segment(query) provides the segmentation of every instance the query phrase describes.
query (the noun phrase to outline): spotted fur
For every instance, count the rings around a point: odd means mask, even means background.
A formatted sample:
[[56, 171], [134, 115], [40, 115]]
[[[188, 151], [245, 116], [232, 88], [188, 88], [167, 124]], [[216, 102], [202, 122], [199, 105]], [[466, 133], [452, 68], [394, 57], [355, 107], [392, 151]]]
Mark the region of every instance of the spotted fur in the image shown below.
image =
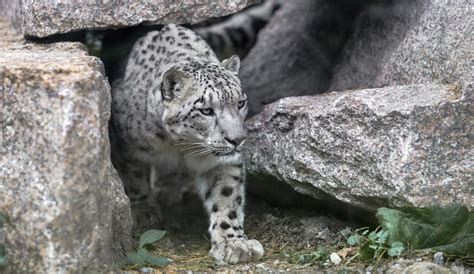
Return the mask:
[[114, 84], [113, 91], [112, 122], [114, 153], [114, 162], [124, 183], [128, 194], [137, 199], [147, 199], [151, 191], [149, 181], [153, 181], [153, 172], [141, 173], [133, 169], [147, 165], [153, 171], [155, 166], [166, 166], [172, 169], [185, 168], [196, 177], [199, 193], [209, 214], [209, 230], [212, 242], [210, 254], [222, 263], [235, 263], [260, 258], [263, 254], [263, 248], [257, 240], [248, 240], [244, 233], [244, 171], [241, 152], [245, 137], [244, 120], [247, 114], [247, 98], [241, 89], [240, 82], [237, 76], [240, 64], [239, 58], [235, 56], [220, 62], [206, 42], [192, 31], [176, 25], [167, 25], [160, 31], [152, 31], [137, 41], [132, 50], [126, 66], [125, 75]]

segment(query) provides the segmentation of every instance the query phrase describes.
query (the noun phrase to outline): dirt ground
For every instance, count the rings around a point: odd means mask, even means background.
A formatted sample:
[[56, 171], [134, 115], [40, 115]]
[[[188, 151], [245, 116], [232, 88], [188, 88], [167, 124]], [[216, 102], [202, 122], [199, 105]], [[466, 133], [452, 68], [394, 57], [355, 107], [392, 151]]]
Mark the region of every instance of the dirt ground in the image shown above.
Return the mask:
[[207, 233], [207, 218], [200, 203], [196, 198], [192, 197], [186, 210], [161, 210], [161, 219], [165, 228], [168, 232], [166, 236], [156, 244], [153, 253], [168, 257], [173, 262], [166, 267], [157, 269], [161, 271], [190, 271], [263, 270], [314, 269], [314, 265], [310, 267], [299, 261], [298, 255], [314, 253], [318, 246], [337, 246], [344, 242], [353, 228], [348, 224], [331, 217], [323, 216], [318, 216], [307, 210], [291, 209], [284, 209], [271, 206], [255, 199], [249, 199], [247, 210], [245, 227], [247, 235], [251, 238], [258, 239], [264, 247], [266, 252], [264, 257], [257, 262], [247, 263], [235, 265], [219, 266], [215, 264], [213, 258], [207, 255], [211, 245]]
[[[356, 258], [357, 248], [348, 247], [346, 240], [356, 228], [361, 228], [330, 216], [325, 216], [309, 210], [276, 207], [254, 198], [250, 198], [247, 207], [245, 230], [250, 238], [258, 239], [265, 248], [265, 256], [256, 262], [222, 266], [216, 264], [208, 254], [211, 245], [207, 233], [207, 218], [199, 200], [191, 195], [183, 198], [181, 202], [186, 201], [185, 205], [173, 205], [169, 200], [167, 205], [156, 208], [155, 214], [159, 213], [159, 217], [144, 223], [142, 228], [137, 230], [137, 238], [145, 228], [152, 228], [163, 229], [168, 231], [165, 237], [154, 245], [152, 253], [170, 258], [171, 262], [167, 267], [144, 267], [128, 266], [124, 268], [128, 273], [188, 272], [242, 272], [282, 272], [293, 271], [312, 272], [316, 271], [347, 272], [385, 271], [390, 270], [396, 272], [415, 262], [432, 261], [432, 253], [411, 253], [398, 259], [386, 258], [375, 265], [370, 265], [359, 262]], [[454, 272], [463, 273], [465, 269], [457, 263], [446, 262]], [[334, 264], [328, 257], [333, 252], [337, 252], [342, 260], [340, 264]], [[148, 208], [142, 207], [148, 217], [153, 215]]]

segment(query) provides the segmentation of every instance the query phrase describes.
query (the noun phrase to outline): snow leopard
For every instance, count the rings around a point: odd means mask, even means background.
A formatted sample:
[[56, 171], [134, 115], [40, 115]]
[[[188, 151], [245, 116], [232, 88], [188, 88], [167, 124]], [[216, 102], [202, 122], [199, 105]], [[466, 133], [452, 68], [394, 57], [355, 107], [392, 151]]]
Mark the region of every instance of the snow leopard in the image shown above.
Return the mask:
[[245, 174], [242, 151], [245, 140], [244, 120], [248, 110], [247, 95], [242, 91], [238, 73], [241, 60], [235, 55], [220, 62], [211, 48], [200, 36], [188, 29], [177, 25], [171, 24], [165, 26], [159, 31], [151, 31], [137, 41], [133, 46], [126, 64], [123, 77], [114, 82], [112, 89], [112, 104], [111, 131], [113, 135], [113, 161], [124, 184], [127, 193], [131, 199], [145, 199], [150, 191], [146, 177], [139, 173], [130, 176], [135, 168], [144, 165], [158, 166], [165, 165], [169, 169], [184, 168], [194, 176], [199, 195], [209, 216], [209, 230], [212, 245], [209, 254], [215, 258], [218, 263], [235, 263], [259, 259], [264, 253], [263, 247], [257, 240], [249, 239], [244, 232]]

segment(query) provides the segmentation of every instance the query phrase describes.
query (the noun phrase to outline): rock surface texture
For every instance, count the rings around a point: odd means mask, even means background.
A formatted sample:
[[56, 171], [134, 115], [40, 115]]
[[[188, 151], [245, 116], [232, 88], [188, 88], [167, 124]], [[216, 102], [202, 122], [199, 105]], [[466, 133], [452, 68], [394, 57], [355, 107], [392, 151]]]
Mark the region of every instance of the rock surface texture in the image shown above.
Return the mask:
[[354, 30], [346, 45], [332, 80], [330, 90], [339, 90], [356, 89], [394, 85], [430, 83], [461, 83], [465, 81], [473, 82], [474, 44], [474, 12], [472, 0], [455, 1], [447, 0], [404, 0], [400, 1], [379, 1], [365, 9], [356, 20]]
[[38, 1], [26, 0], [22, 1], [0, 0], [0, 15], [7, 16], [16, 28], [21, 31], [23, 35], [42, 37], [59, 33], [64, 33], [84, 29], [97, 29], [126, 27], [140, 24], [195, 23], [214, 17], [222, 16], [237, 12], [249, 5], [258, 2], [253, 0], [221, 0], [217, 1], [203, 0], [196, 1], [172, 0], [142, 1], [59, 1]]
[[5, 232], [7, 254], [6, 273], [39, 273], [78, 272], [110, 266], [122, 258], [131, 241], [131, 226], [130, 205], [117, 174], [111, 165], [108, 132], [108, 121], [110, 113], [110, 87], [104, 76], [102, 64], [97, 58], [88, 56], [82, 45], [77, 43], [58, 43], [43, 45], [27, 43], [9, 32], [4, 21], [0, 21], [0, 33], [3, 39], [0, 45], [0, 88], [2, 111], [0, 177], [0, 210], [9, 216], [12, 226], [6, 226]]
[[287, 183], [300, 192], [319, 199], [333, 198], [371, 210], [381, 206], [394, 206], [440, 204], [460, 202], [471, 205], [470, 188], [474, 172], [472, 161], [474, 157], [472, 133], [474, 126], [473, 85], [439, 85], [433, 84], [400, 86], [344, 92], [335, 92], [322, 95], [284, 98], [268, 106], [259, 114], [247, 121], [249, 133], [247, 149], [247, 168], [251, 175], [273, 178]]
[[342, 44], [342, 38], [348, 31], [345, 22], [351, 20], [352, 10], [356, 8], [346, 1], [342, 6], [347, 6], [351, 8], [343, 8], [338, 1], [304, 0], [294, 0], [290, 1], [283, 1], [283, 5], [272, 18], [268, 25], [258, 34], [257, 43], [242, 62], [240, 75], [244, 89], [249, 98], [249, 117], [261, 111], [264, 105], [275, 101], [283, 97], [323, 93], [328, 89], [331, 77], [331, 71], [335, 61], [338, 44]]

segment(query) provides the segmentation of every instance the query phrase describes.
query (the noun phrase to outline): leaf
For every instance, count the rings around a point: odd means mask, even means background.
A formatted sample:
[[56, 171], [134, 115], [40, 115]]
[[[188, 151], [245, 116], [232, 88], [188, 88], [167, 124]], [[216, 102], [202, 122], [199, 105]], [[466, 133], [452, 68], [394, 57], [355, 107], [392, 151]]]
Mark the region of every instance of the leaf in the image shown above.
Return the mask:
[[348, 247], [344, 248], [338, 251], [337, 253], [340, 257], [344, 259], [350, 254], [354, 254], [358, 249], [357, 247]]
[[6, 262], [5, 257], [1, 256], [0, 257], [0, 267], [2, 267], [6, 265]]
[[370, 247], [370, 248], [375, 250], [379, 248], [379, 245], [372, 244], [368, 246]]
[[144, 265], [145, 263], [148, 252], [143, 248], [140, 248], [136, 251], [134, 251], [127, 254], [127, 257], [130, 263], [137, 265], [140, 267]]
[[384, 230], [388, 232], [388, 245], [396, 242], [400, 242], [415, 249], [429, 249], [443, 252], [450, 255], [463, 255], [474, 254], [474, 212], [470, 212], [465, 206], [457, 205], [443, 207], [437, 206], [422, 208], [406, 207], [398, 209], [379, 208], [376, 215]]
[[166, 233], [166, 231], [158, 230], [152, 229], [154, 230], [149, 230], [143, 233], [140, 238], [139, 241], [139, 248], [140, 248], [147, 244], [151, 244], [161, 239]]
[[129, 263], [136, 265], [141, 268], [143, 265], [148, 264], [152, 266], [166, 266], [169, 262], [169, 260], [165, 257], [151, 254], [144, 248], [140, 248], [136, 251], [134, 251], [127, 254], [127, 256]]
[[362, 244], [359, 250], [359, 257], [360, 257], [362, 261], [369, 261], [374, 257], [375, 251], [374, 249], [370, 248], [370, 241], [368, 241], [363, 244], [363, 246]]
[[147, 252], [146, 258], [146, 262], [152, 266], [165, 266], [170, 263], [169, 262], [168, 258], [162, 256], [156, 255], [151, 254]]
[[361, 240], [361, 238], [359, 234], [355, 234], [351, 235], [347, 240], [347, 243], [352, 246], [354, 246], [360, 244]]
[[302, 252], [294, 254], [290, 257], [290, 261], [294, 262], [298, 264], [317, 264], [324, 261], [328, 259], [329, 255], [329, 251], [324, 247], [318, 247], [316, 250], [308, 253], [306, 252]]
[[390, 248], [388, 250], [388, 255], [392, 257], [399, 256], [401, 255], [405, 248], [404, 247], [403, 243], [397, 241], [392, 243]]
[[375, 241], [377, 238], [377, 233], [375, 231], [371, 231], [368, 236], [368, 239], [375, 242]]
[[388, 235], [389, 235], [387, 231], [383, 230], [382, 230], [377, 233], [377, 238], [375, 242], [381, 244], [385, 244], [387, 240]]
[[387, 249], [386, 247], [382, 246], [378, 246], [374, 253], [374, 258], [378, 258], [384, 254]]

